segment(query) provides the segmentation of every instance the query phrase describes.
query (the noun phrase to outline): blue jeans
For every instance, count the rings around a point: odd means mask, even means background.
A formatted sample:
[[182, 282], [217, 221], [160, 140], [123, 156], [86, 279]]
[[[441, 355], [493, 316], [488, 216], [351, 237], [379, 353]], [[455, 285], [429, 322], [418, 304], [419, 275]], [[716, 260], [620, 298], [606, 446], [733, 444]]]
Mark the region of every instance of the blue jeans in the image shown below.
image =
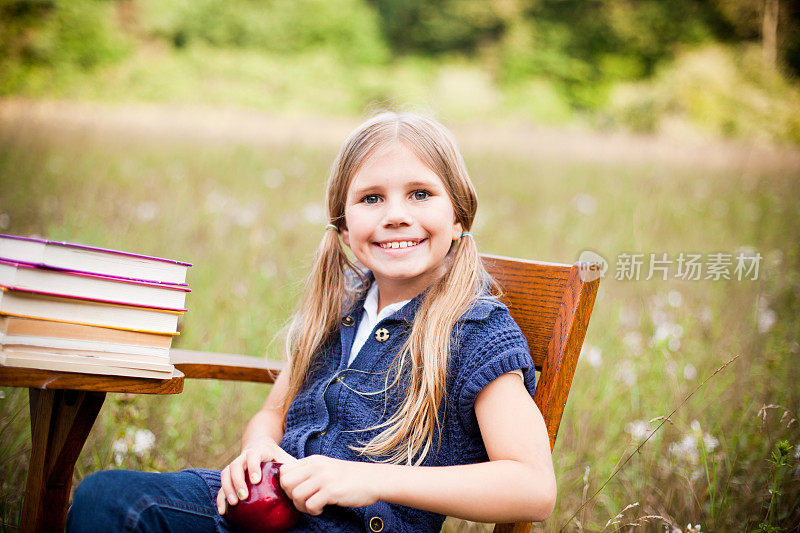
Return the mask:
[[74, 493], [73, 503], [68, 512], [67, 532], [185, 532], [200, 533], [217, 531], [216, 522], [217, 513], [216, 502], [212, 500], [208, 486], [199, 475], [190, 471], [171, 473], [152, 473], [118, 470], [96, 472], [82, 481]]

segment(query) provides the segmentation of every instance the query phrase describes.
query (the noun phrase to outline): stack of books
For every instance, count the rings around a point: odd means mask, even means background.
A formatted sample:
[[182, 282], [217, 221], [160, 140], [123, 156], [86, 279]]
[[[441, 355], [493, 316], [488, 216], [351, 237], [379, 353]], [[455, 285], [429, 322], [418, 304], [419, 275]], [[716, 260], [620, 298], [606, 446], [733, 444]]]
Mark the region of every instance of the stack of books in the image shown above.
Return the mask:
[[189, 263], [79, 245], [18, 236], [0, 235], [0, 365], [62, 371], [160, 379], [171, 378], [174, 368], [170, 362], [169, 351], [173, 336], [178, 335], [178, 318], [186, 311], [185, 300], [189, 290], [186, 280]]

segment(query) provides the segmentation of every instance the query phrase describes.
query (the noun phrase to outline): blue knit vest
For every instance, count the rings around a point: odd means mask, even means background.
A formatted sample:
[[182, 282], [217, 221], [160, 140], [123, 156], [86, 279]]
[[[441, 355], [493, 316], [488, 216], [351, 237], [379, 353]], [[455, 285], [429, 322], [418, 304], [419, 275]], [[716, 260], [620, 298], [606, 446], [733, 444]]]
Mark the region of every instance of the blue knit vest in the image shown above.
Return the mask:
[[[424, 293], [376, 325], [350, 367], [347, 363], [354, 337], [363, 313], [363, 295], [342, 318], [341, 325], [314, 358], [303, 387], [289, 408], [281, 447], [297, 459], [315, 454], [351, 461], [374, 461], [371, 457], [361, 455], [349, 448], [368, 442], [379, 433], [380, 429], [367, 429], [386, 421], [396, 411], [404, 396], [405, 374], [390, 388], [384, 391], [387, 372], [394, 376], [397, 368], [396, 356], [408, 335]], [[438, 412], [441, 436], [435, 438], [423, 466], [442, 466], [472, 464], [488, 460], [474, 411], [474, 402], [481, 389], [501, 375], [516, 369], [522, 369], [526, 388], [533, 397], [535, 386], [535, 372], [525, 338], [504, 304], [493, 298], [481, 299], [462, 316], [454, 328], [448, 365], [446, 397]], [[445, 519], [443, 515], [385, 502], [378, 502], [370, 506], [355, 508], [328, 506], [320, 516], [303, 515], [299, 524], [291, 531], [348, 532], [367, 531], [420, 533], [439, 531]], [[219, 473], [214, 471], [198, 471], [206, 480], [214, 496], [219, 488]], [[219, 530], [228, 531], [222, 519]]]

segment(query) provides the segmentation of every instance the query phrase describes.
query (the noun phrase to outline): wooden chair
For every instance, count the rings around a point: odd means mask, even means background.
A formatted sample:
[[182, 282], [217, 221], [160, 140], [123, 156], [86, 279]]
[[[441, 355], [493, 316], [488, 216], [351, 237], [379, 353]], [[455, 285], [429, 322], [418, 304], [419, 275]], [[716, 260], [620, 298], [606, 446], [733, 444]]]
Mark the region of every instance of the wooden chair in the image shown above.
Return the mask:
[[[581, 273], [591, 272], [589, 264], [580, 262], [573, 265], [549, 263], [483, 255], [484, 264], [503, 289], [503, 300], [526, 337], [535, 366], [540, 372], [534, 399], [542, 413], [547, 427], [552, 450], [554, 444], [595, 299], [599, 281], [584, 281]], [[173, 364], [189, 378], [234, 380], [271, 383], [282, 368], [282, 363], [247, 356], [209, 353], [175, 349], [171, 351]], [[530, 521], [496, 525], [494, 533], [519, 533], [531, 531]]]

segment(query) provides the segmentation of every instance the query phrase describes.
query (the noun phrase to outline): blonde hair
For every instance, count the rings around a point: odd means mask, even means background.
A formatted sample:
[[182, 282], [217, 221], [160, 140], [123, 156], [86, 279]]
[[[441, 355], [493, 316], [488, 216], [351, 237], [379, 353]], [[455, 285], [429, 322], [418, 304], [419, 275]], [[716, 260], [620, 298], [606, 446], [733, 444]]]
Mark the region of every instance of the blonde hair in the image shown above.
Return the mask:
[[[368, 430], [382, 429], [373, 439], [355, 450], [384, 462], [421, 464], [429, 452], [436, 433], [442, 435], [437, 413], [446, 396], [446, 383], [451, 335], [458, 320], [477, 300], [485, 295], [490, 278], [483, 267], [473, 238], [462, 238], [453, 244], [447, 259], [450, 264], [446, 273], [429, 287], [420, 304], [409, 336], [391, 366], [397, 369], [392, 385], [387, 371], [385, 391], [403, 376], [407, 376], [404, 399], [396, 412], [385, 422]], [[329, 223], [340, 229], [344, 226], [346, 199], [349, 185], [362, 164], [379, 150], [393, 143], [402, 143], [440, 177], [453, 205], [456, 220], [466, 232], [472, 227], [477, 208], [477, 197], [454, 139], [448, 130], [436, 121], [416, 114], [385, 112], [370, 118], [349, 135], [333, 163], [327, 184], [326, 207]], [[337, 232], [326, 230], [317, 251], [300, 306], [289, 326], [286, 347], [290, 377], [289, 391], [284, 400], [284, 423], [289, 404], [300, 391], [313, 361], [323, 345], [339, 328], [342, 316], [366, 288], [366, 278], [345, 253]], [[354, 274], [362, 281], [357, 286], [347, 282]]]

